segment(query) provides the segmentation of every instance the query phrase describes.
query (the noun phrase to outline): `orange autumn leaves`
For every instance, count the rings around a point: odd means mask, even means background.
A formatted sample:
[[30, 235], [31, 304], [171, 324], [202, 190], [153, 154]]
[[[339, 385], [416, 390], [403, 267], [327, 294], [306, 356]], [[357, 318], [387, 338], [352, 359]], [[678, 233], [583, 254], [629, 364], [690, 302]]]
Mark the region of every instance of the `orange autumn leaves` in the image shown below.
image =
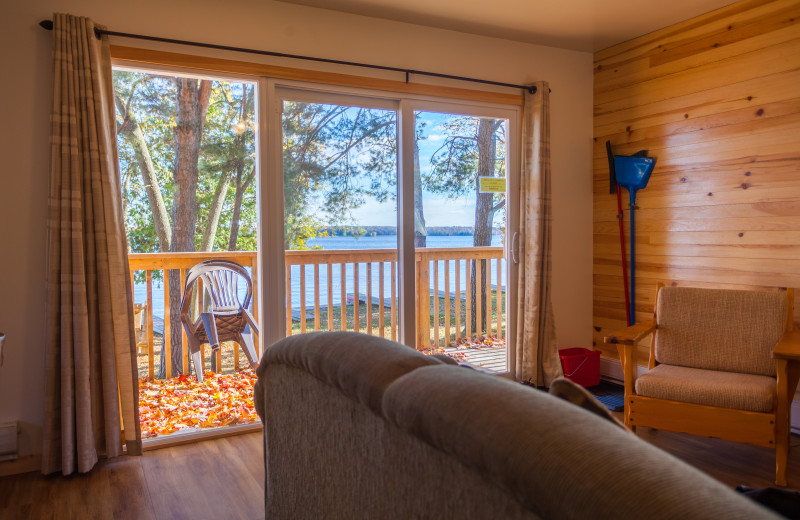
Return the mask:
[[427, 355], [438, 354], [446, 355], [453, 358], [460, 363], [469, 361], [467, 353], [472, 350], [481, 350], [505, 348], [506, 344], [505, 339], [499, 338], [489, 334], [468, 338], [463, 337], [451, 343], [445, 348], [440, 347], [434, 348], [425, 348], [419, 349], [422, 353]]
[[250, 368], [230, 374], [216, 374], [209, 371], [205, 372], [203, 383], [198, 383], [196, 377], [183, 375], [165, 380], [155, 380], [139, 379], [139, 416], [143, 439], [170, 434], [183, 429], [220, 427], [253, 422], [258, 420], [253, 401], [253, 387], [257, 377]]

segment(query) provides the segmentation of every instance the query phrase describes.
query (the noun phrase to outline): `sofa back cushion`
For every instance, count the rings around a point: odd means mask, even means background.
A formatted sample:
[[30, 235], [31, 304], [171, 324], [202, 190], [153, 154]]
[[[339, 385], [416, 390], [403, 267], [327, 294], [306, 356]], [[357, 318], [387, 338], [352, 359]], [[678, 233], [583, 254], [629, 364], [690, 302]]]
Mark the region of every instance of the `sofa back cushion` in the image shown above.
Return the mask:
[[776, 374], [772, 351], [784, 332], [788, 309], [788, 298], [784, 291], [757, 291], [708, 289], [684, 287], [664, 287], [659, 291], [657, 305], [657, 328], [655, 336], [655, 358], [659, 363], [704, 369], [772, 376]]

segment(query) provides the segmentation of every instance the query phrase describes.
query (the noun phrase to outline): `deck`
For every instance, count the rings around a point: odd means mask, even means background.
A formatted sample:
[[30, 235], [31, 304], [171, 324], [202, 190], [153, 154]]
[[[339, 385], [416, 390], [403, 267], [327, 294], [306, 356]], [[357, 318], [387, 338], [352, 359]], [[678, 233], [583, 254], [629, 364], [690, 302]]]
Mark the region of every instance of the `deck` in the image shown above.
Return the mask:
[[[215, 352], [203, 348], [204, 371], [211, 383], [199, 384], [191, 374], [185, 333], [179, 338], [167, 332], [181, 325], [171, 320], [170, 304], [180, 300], [188, 270], [202, 261], [213, 259], [233, 261], [245, 267], [252, 279], [252, 313], [257, 316], [264, 301], [259, 293], [257, 253], [253, 251], [129, 254], [131, 281], [145, 287], [135, 304], [134, 322], [140, 383], [140, 423], [145, 437], [159, 437], [189, 430], [252, 423], [255, 419], [251, 402], [253, 377], [237, 345], [231, 342]], [[501, 247], [474, 247], [470, 248], [419, 248], [414, 253], [414, 298], [416, 307], [413, 344], [424, 353], [445, 354], [464, 364], [492, 373], [506, 373], [509, 366], [505, 339], [507, 332], [504, 275], [506, 261]], [[285, 336], [314, 331], [349, 330], [397, 340], [401, 326], [399, 314], [399, 274], [397, 252], [392, 249], [358, 250], [326, 250], [286, 251]], [[161, 367], [161, 351], [174, 352], [175, 360]], [[156, 306], [155, 292], [163, 294]], [[231, 388], [239, 393], [230, 396]]]

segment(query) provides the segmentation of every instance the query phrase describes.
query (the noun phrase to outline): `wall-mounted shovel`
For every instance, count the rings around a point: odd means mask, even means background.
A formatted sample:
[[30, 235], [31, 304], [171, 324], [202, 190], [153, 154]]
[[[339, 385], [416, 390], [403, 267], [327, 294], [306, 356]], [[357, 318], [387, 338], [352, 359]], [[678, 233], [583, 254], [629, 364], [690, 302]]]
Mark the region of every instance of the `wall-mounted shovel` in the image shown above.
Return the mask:
[[636, 192], [646, 187], [655, 164], [655, 159], [642, 156], [646, 153], [642, 151], [633, 156], [614, 156], [614, 165], [615, 177], [618, 184], [624, 187], [629, 191], [630, 205], [630, 256], [631, 260], [630, 279], [630, 305], [629, 326], [635, 321], [635, 224]]
[[624, 218], [621, 201], [621, 189], [617, 183], [616, 179], [614, 159], [610, 141], [606, 141], [606, 147], [609, 165], [609, 173], [610, 189], [609, 193], [616, 194], [617, 206], [617, 216], [619, 227], [620, 244], [624, 294], [626, 319], [628, 326], [632, 325], [630, 308], [627, 267], [627, 262], [625, 245]]

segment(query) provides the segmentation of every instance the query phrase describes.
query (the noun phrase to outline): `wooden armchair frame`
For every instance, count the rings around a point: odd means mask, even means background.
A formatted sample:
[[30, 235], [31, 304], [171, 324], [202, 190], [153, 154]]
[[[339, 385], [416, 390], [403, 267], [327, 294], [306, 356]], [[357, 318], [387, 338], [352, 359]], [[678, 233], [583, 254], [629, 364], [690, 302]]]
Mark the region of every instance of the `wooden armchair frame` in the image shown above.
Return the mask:
[[716, 438], [772, 448], [776, 450], [776, 485], [787, 486], [786, 472], [788, 461], [790, 433], [790, 417], [792, 401], [800, 379], [800, 331], [793, 331], [794, 289], [777, 289], [786, 292], [789, 310], [783, 337], [775, 347], [772, 355], [776, 365], [776, 402], [771, 412], [763, 413], [725, 408], [640, 396], [635, 391], [638, 343], [649, 335], [651, 339], [648, 369], [656, 367], [655, 350], [655, 332], [657, 328], [658, 293], [665, 284], [658, 283], [653, 319], [630, 327], [604, 338], [604, 343], [617, 345], [624, 374], [624, 424], [633, 431], [639, 426]]

